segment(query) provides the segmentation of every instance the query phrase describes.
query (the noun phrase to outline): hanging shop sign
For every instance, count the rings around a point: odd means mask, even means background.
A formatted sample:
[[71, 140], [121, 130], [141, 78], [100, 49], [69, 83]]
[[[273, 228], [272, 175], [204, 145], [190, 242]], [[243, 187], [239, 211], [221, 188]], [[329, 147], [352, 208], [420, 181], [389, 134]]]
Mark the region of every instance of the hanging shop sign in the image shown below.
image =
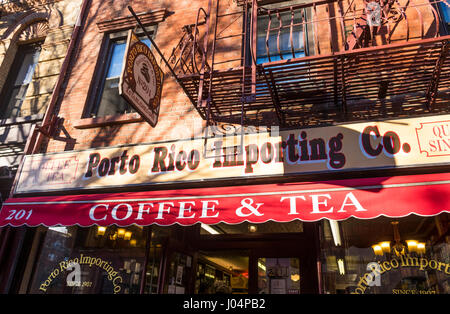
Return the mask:
[[124, 59], [122, 72], [119, 85], [119, 94], [126, 99], [129, 104], [154, 128], [158, 120], [162, 87], [163, 73], [157, 63], [149, 47], [138, 39], [134, 32], [130, 30], [128, 36], [126, 51]]
[[[191, 225], [198, 223], [215, 224], [222, 222], [233, 224], [244, 222], [261, 223], [271, 220], [278, 222], [286, 222], [298, 219], [304, 221], [316, 221], [321, 219], [342, 220], [352, 217], [367, 219], [383, 216], [400, 218], [413, 213], [422, 216], [433, 216], [443, 212], [450, 212], [450, 173], [343, 180], [309, 183], [295, 183], [191, 189], [101, 194], [47, 196], [23, 198], [10, 198], [3, 205], [0, 215], [0, 226], [9, 225], [15, 226], [60, 225], [68, 226], [76, 224], [82, 226], [100, 225], [105, 226], [111, 225], [126, 226], [133, 224], [144, 226], [154, 224], [165, 226], [174, 224]], [[395, 206], [391, 203], [395, 198]]]
[[24, 156], [23, 164], [14, 190], [15, 194], [67, 190], [109, 188], [139, 185], [149, 185], [167, 183], [176, 184], [199, 181], [256, 177], [273, 177], [298, 174], [347, 171], [370, 169], [388, 169], [406, 167], [421, 167], [450, 164], [450, 115], [437, 116], [375, 122], [359, 123], [319, 128], [293, 130], [274, 133], [267, 132], [244, 135], [244, 153], [240, 155], [229, 153], [226, 148], [240, 142], [240, 137], [220, 137], [208, 139], [208, 149], [217, 152], [217, 157], [204, 158], [204, 139], [197, 139], [103, 148], [47, 154]]

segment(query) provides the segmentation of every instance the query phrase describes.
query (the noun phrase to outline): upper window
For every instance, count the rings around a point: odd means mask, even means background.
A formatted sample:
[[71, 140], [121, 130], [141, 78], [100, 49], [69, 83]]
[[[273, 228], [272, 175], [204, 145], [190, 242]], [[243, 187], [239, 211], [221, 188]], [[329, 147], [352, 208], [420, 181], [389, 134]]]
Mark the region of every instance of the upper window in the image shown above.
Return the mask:
[[445, 4], [444, 2], [440, 2], [439, 5], [440, 5], [440, 9], [442, 13], [443, 22], [447, 24], [447, 29], [450, 33], [450, 6]]
[[41, 49], [39, 44], [30, 44], [28, 45], [20, 45], [15, 59], [10, 70], [2, 92], [1, 99], [5, 100], [3, 105], [1, 114], [2, 118], [12, 118], [21, 116], [21, 108], [26, 96], [27, 91], [32, 79], [39, 57]]
[[[128, 113], [133, 111], [132, 107], [128, 104], [124, 98], [119, 95], [118, 88], [126, 46], [126, 38], [127, 32], [121, 32], [119, 33], [109, 34], [106, 42], [107, 46], [106, 53], [102, 58], [106, 61], [103, 67], [100, 71], [101, 75], [99, 76], [97, 91], [95, 99], [90, 115], [94, 117], [100, 117]], [[151, 44], [149, 39], [141, 36], [140, 40], [150, 47]]]
[[257, 62], [258, 64], [286, 59], [299, 58], [308, 55], [308, 40], [306, 23], [310, 14], [308, 9], [304, 8], [295, 8], [291, 11], [276, 12], [278, 8], [286, 7], [288, 5], [297, 5], [308, 1], [283, 1], [279, 3], [268, 5], [263, 5], [262, 10], [263, 14], [259, 15], [258, 20], [257, 49]]

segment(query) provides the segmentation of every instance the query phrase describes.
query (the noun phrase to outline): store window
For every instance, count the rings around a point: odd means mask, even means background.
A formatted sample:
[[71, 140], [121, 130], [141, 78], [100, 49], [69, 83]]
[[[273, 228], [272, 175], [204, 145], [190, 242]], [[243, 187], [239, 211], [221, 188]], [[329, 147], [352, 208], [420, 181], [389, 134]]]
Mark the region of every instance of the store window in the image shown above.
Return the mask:
[[160, 293], [161, 280], [162, 276], [163, 263], [164, 259], [164, 251], [170, 236], [170, 228], [166, 227], [160, 227], [154, 224], [151, 228], [151, 239], [149, 247], [148, 258], [145, 277], [145, 283], [143, 293], [146, 294], [156, 294]]
[[[46, 230], [42, 237], [40, 253], [33, 268], [33, 272], [30, 293], [59, 294], [136, 294], [140, 292], [141, 275], [143, 270], [145, 258], [145, 250], [147, 238], [145, 228], [137, 226], [121, 227], [112, 226], [83, 228], [75, 226], [69, 227], [51, 227]], [[149, 265], [153, 265], [150, 260]]]
[[310, 1], [298, 0], [296, 1], [280, 1], [274, 4], [265, 5], [261, 5], [261, 14], [258, 19], [257, 52], [257, 64], [295, 58], [303, 57], [309, 54], [308, 43], [308, 33], [309, 29], [307, 23], [310, 18], [310, 10], [307, 8], [298, 8], [291, 11], [283, 11], [279, 13], [275, 10], [277, 9], [309, 2]]
[[244, 294], [248, 293], [249, 269], [249, 252], [245, 250], [221, 250], [217, 251], [200, 251], [197, 264], [197, 269], [195, 287], [194, 293], [198, 294]]
[[[106, 61], [102, 69], [99, 69], [99, 77], [96, 83], [97, 87], [94, 89], [99, 91], [95, 93], [94, 101], [90, 115], [92, 117], [102, 117], [127, 113], [134, 111], [133, 109], [124, 98], [119, 95], [119, 82], [126, 48], [127, 32], [120, 32], [116, 33], [107, 34], [105, 54], [101, 58]], [[140, 33], [140, 40], [150, 47], [152, 42]]]
[[163, 294], [187, 294], [189, 290], [190, 279], [193, 266], [193, 259], [191, 255], [180, 252], [174, 252], [170, 258], [170, 262], [168, 266], [168, 271], [165, 284]]
[[27, 93], [27, 91], [32, 80], [39, 57], [41, 49], [40, 43], [32, 43], [34, 44], [19, 45], [18, 51], [10, 70], [2, 92], [1, 99], [5, 101], [2, 109], [1, 116], [4, 119], [17, 117], [21, 116], [21, 109]]
[[257, 262], [258, 270], [258, 294], [300, 294], [300, 258], [259, 258]]
[[446, 294], [450, 293], [450, 259], [449, 214], [445, 213], [434, 217], [421, 217], [414, 215], [398, 219], [383, 217], [370, 220], [364, 220], [351, 218], [345, 221], [337, 222], [324, 221], [321, 228], [322, 244], [321, 250], [323, 293], [338, 294], [354, 293], [359, 294]]

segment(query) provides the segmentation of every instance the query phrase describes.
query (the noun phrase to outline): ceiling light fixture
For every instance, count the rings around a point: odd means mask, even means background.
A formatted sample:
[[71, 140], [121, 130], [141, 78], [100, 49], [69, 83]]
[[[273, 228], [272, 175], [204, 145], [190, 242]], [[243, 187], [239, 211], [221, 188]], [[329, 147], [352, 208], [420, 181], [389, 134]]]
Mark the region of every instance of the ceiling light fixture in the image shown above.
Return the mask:
[[394, 241], [385, 241], [372, 245], [372, 248], [375, 254], [375, 255], [382, 256], [387, 253], [391, 253], [398, 256], [406, 254], [407, 252], [410, 253], [424, 254], [426, 250], [426, 245], [424, 242], [420, 242], [416, 240], [410, 240], [402, 241], [400, 237], [399, 227], [398, 229], [399, 222], [397, 221], [390, 222], [392, 223], [394, 234]]
[[106, 231], [106, 227], [100, 226], [98, 226], [97, 230], [97, 234], [98, 236], [102, 236], [104, 235]]
[[339, 270], [340, 275], [344, 275], [345, 273], [345, 269], [344, 260], [342, 259], [338, 259], [337, 262]]
[[208, 233], [213, 234], [220, 234], [217, 230], [208, 225], [201, 223], [201, 228], [208, 232]]
[[333, 220], [329, 220], [329, 222], [333, 238], [333, 240], [335, 244], [335, 246], [339, 246], [342, 244], [341, 239], [339, 226], [338, 221]]

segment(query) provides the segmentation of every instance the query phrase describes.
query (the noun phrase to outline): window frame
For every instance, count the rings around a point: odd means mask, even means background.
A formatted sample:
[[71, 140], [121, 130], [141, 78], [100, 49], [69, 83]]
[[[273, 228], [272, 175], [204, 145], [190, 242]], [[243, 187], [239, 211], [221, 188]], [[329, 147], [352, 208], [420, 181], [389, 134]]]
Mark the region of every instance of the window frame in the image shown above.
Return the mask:
[[446, 18], [447, 13], [444, 13], [444, 10], [446, 10], [445, 3], [441, 2], [439, 2], [438, 4], [437, 2], [437, 7], [439, 14], [441, 18], [441, 21], [443, 25], [444, 30], [446, 35], [450, 34], [450, 9], [446, 9], [449, 11], [448, 16], [448, 21]]
[[[124, 40], [126, 43], [127, 37], [124, 37], [121, 32], [119, 33], [115, 33], [118, 37], [108, 38], [107, 43], [107, 47], [105, 51], [104, 62], [102, 65], [101, 74], [98, 78], [97, 85], [98, 83], [97, 93], [93, 94], [94, 98], [93, 105], [90, 111], [90, 117], [99, 117], [98, 113], [100, 109], [101, 102], [105, 87], [106, 84], [107, 74], [111, 65], [111, 61], [113, 56], [113, 50], [115, 44]], [[130, 107], [129, 103], [126, 110], [122, 114], [130, 113], [127, 111]]]
[[[105, 85], [107, 74], [112, 57], [112, 51], [115, 43], [122, 40], [127, 41], [128, 29], [124, 30], [123, 29], [110, 32], [105, 32], [103, 37], [94, 72], [88, 92], [88, 96], [85, 108], [82, 114], [82, 119], [96, 118], [104, 119], [110, 117], [114, 117], [126, 115], [135, 112], [133, 110], [113, 115], [97, 116]], [[153, 40], [156, 32], [156, 24], [147, 28], [146, 30]], [[142, 30], [135, 31], [137, 35], [141, 40], [144, 35], [145, 36]]]
[[[288, 49], [284, 50], [280, 49], [281, 54], [283, 57], [282, 59], [278, 51], [272, 54], [270, 52], [273, 48], [270, 44], [271, 42], [277, 51], [277, 39], [278, 35], [274, 34], [274, 31], [270, 31], [269, 36], [269, 49], [269, 53], [267, 53], [267, 48], [265, 44], [266, 42], [265, 38], [267, 38], [267, 29], [266, 27], [262, 33], [261, 37], [259, 31], [257, 37], [257, 45], [256, 58], [257, 64], [261, 64], [268, 63], [280, 60], [284, 60], [293, 59], [292, 54], [292, 50]], [[303, 47], [302, 49], [294, 48], [294, 55], [301, 54], [303, 55], [295, 58], [301, 58], [310, 55], [309, 34], [310, 31], [307, 24], [308, 18], [311, 12], [305, 12], [305, 21], [304, 28], [300, 31], [293, 31], [293, 36], [297, 36], [305, 32], [305, 33], [300, 40]], [[258, 55], [258, 40], [260, 37], [264, 38], [264, 45], [263, 49], [265, 52], [264, 54]], [[284, 28], [280, 33], [280, 41], [282, 36], [289, 35], [290, 32], [289, 28]], [[265, 15], [259, 16], [258, 23], [261, 17], [261, 19], [271, 19], [273, 25], [274, 19], [273, 15], [269, 18], [269, 15]], [[263, 58], [269, 60], [266, 62], [258, 62], [259, 58]], [[303, 37], [307, 41], [303, 43]], [[270, 40], [272, 36], [275, 40]], [[283, 27], [287, 27], [284, 24]]]
[[[303, 56], [295, 57], [300, 58], [308, 56], [315, 54], [313, 34], [314, 30], [308, 23], [312, 18], [312, 13], [310, 8], [305, 10], [305, 22], [304, 26], [301, 31], [306, 33], [302, 38], [303, 46], [303, 50], [295, 49], [295, 54], [302, 52]], [[269, 57], [266, 52], [264, 55], [258, 55], [256, 50], [255, 53], [255, 57], [257, 64], [261, 64], [274, 62], [280, 60], [286, 60], [293, 59], [291, 49], [286, 53], [282, 53], [283, 59], [281, 59], [279, 53], [270, 54], [270, 61], [264, 62], [258, 62], [258, 58], [264, 58], [268, 60]], [[265, 5], [275, 5], [280, 8], [287, 7], [286, 2], [291, 2], [288, 0], [275, 0], [271, 1], [266, 1], [266, 3], [259, 4], [262, 6]], [[260, 20], [269, 18], [267, 14], [258, 15], [258, 25]], [[272, 25], [275, 18], [276, 21], [275, 13], [273, 11], [272, 21]], [[267, 29], [264, 29], [264, 38], [267, 34]], [[256, 35], [257, 39], [259, 38], [259, 31]], [[276, 40], [272, 42], [274, 42], [275, 46], [277, 45]], [[270, 45], [269, 41], [269, 50], [271, 50]], [[303, 43], [303, 37], [306, 40]], [[287, 33], [289, 32], [289, 28], [285, 28], [288, 30]], [[303, 2], [307, 3], [310, 1], [305, 1]], [[267, 53], [265, 45], [264, 49]], [[284, 56], [285, 55], [288, 57], [284, 58]], [[280, 37], [283, 32], [282, 30]], [[255, 48], [258, 50], [258, 47]]]
[[[26, 94], [30, 85], [32, 84], [35, 71], [39, 61], [36, 62], [31, 79], [26, 88], [24, 97], [20, 105], [19, 114], [15, 115], [12, 115], [12, 110], [7, 116], [6, 114], [16, 85], [15, 83], [18, 77], [19, 72], [27, 54], [34, 51], [39, 51], [39, 55], [41, 53], [43, 41], [38, 41], [34, 42], [30, 42], [18, 44], [17, 50], [15, 54], [14, 59], [6, 77], [5, 82], [0, 93], [0, 99], [4, 100], [1, 105], [0, 109], [3, 111], [0, 116], [0, 120], [15, 119], [22, 117], [20, 111], [26, 98]], [[31, 114], [25, 116], [31, 116], [34, 114], [30, 113]], [[20, 85], [24, 87], [24, 84]]]

